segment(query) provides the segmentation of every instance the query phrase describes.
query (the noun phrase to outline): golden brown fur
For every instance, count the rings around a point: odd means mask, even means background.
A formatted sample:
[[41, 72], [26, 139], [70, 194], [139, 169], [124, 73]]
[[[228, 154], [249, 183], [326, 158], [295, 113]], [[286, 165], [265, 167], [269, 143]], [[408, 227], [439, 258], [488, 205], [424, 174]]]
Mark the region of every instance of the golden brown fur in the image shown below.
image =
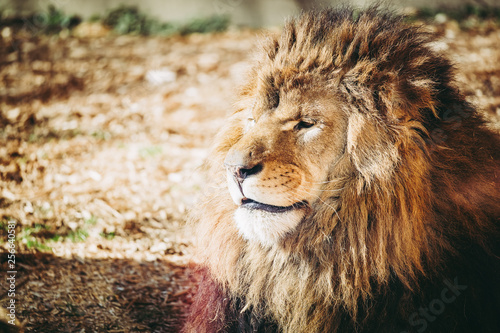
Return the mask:
[[[266, 109], [265, 102], [276, 98], [299, 99], [307, 92], [312, 99], [328, 96], [343, 133], [330, 139], [342, 141], [341, 158], [333, 165], [320, 165], [328, 174], [316, 200], [309, 202], [307, 214], [296, 228], [271, 247], [243, 239], [234, 223], [235, 205], [225, 190], [210, 195], [196, 213], [205, 278], [185, 329], [190, 332], [220, 331], [347, 332], [392, 332], [425, 330], [429, 332], [494, 332], [498, 330], [499, 287], [498, 238], [500, 183], [499, 136], [490, 131], [454, 85], [452, 65], [429, 47], [432, 37], [417, 27], [405, 25], [399, 18], [372, 8], [359, 14], [348, 9], [307, 13], [287, 23], [281, 35], [271, 37], [263, 43], [262, 51], [242, 92], [238, 108], [218, 137], [212, 159], [211, 178], [224, 180], [223, 160], [231, 149], [245, 138], [244, 122], [250, 109]], [[411, 320], [412, 314], [438, 296], [448, 281], [456, 279], [467, 286], [467, 295], [446, 306], [444, 312], [423, 324]], [[301, 156], [300, 149], [287, 147], [295, 155], [289, 158], [307, 161], [310, 156]], [[332, 144], [323, 140], [317, 146]]]

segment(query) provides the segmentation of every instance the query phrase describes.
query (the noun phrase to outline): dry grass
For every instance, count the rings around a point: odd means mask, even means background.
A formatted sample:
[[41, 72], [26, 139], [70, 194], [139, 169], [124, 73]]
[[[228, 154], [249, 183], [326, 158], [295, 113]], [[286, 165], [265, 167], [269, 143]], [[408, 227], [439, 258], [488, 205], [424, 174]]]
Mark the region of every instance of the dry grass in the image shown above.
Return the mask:
[[[195, 282], [190, 265], [191, 233], [182, 231], [187, 210], [191, 208], [206, 180], [198, 170], [207, 154], [210, 140], [230, 109], [235, 87], [241, 79], [259, 33], [245, 31], [174, 38], [115, 36], [58, 38], [17, 33], [0, 41], [0, 220], [2, 224], [2, 253], [7, 249], [4, 236], [8, 219], [17, 221], [17, 315], [27, 332], [175, 332], [190, 301], [190, 288]], [[483, 108], [489, 117], [498, 123], [500, 116], [500, 30], [491, 29], [484, 33], [463, 32], [450, 25], [437, 27], [444, 37], [435, 45], [449, 54], [458, 63], [460, 85], [471, 101]], [[6, 256], [1, 255], [2, 271], [7, 271]], [[1, 293], [1, 304], [8, 300], [6, 293]], [[0, 284], [5, 291], [6, 283], [2, 278]]]

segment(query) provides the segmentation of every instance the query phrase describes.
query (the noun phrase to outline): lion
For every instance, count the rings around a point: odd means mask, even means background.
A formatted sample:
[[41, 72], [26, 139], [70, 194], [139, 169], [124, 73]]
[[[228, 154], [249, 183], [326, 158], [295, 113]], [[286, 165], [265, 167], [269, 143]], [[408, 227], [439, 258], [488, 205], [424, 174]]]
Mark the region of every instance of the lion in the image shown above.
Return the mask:
[[263, 42], [235, 108], [216, 139], [210, 163], [210, 175], [218, 184], [197, 209], [194, 218], [201, 248], [200, 282], [184, 328], [187, 332], [500, 332], [500, 262], [499, 257], [500, 139], [456, 87], [452, 63], [432, 47], [434, 36], [421, 27], [406, 24], [403, 18], [378, 7], [363, 10], [333, 9], [305, 13], [287, 22], [280, 34], [271, 36]]

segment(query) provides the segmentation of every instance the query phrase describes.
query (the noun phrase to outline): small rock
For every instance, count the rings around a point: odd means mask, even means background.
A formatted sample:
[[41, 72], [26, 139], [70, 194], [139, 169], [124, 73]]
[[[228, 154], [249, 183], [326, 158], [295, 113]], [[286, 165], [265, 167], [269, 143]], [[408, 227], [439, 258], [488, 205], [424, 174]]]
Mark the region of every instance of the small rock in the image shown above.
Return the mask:
[[448, 19], [447, 15], [443, 13], [437, 13], [434, 19], [437, 24], [444, 24]]
[[28, 202], [25, 203], [24, 209], [25, 213], [31, 214], [35, 211], [34, 210], [32, 203], [28, 201]]
[[168, 176], [168, 180], [175, 183], [181, 183], [183, 179], [183, 178], [181, 173], [170, 173]]
[[198, 61], [199, 68], [206, 71], [210, 71], [216, 69], [218, 64], [220, 61], [219, 55], [214, 53], [207, 53], [199, 56]]
[[7, 112], [6, 117], [7, 115], [8, 120], [12, 122], [16, 121], [19, 116], [21, 111], [19, 107], [12, 109], [8, 111]]
[[97, 181], [97, 182], [102, 180], [102, 175], [97, 172], [92, 170], [91, 169], [88, 173], [89, 176], [92, 180]]
[[11, 201], [15, 201], [16, 200], [16, 196], [11, 192], [4, 188], [1, 193], [2, 197], [6, 199]]
[[159, 85], [167, 83], [175, 82], [177, 77], [176, 73], [168, 69], [161, 69], [157, 70], [151, 70], [146, 73], [146, 80], [150, 83], [154, 85]]
[[150, 251], [154, 253], [164, 253], [167, 249], [167, 244], [163, 242], [161, 242], [156, 244], [155, 244], [151, 246]]
[[6, 27], [2, 29], [1, 34], [2, 38], [8, 40], [10, 39], [12, 35], [12, 31], [10, 27]]

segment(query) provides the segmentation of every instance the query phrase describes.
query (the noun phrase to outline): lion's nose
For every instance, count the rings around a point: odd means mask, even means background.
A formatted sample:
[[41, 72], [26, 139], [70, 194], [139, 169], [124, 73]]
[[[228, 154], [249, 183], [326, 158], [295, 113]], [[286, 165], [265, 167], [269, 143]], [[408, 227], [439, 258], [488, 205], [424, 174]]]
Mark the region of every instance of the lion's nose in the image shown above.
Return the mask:
[[260, 163], [252, 167], [245, 166], [239, 165], [228, 165], [226, 164], [227, 169], [231, 172], [239, 184], [243, 183], [243, 182], [246, 178], [250, 176], [255, 175], [262, 171], [263, 167]]
[[224, 161], [224, 164], [228, 170], [233, 176], [237, 182], [241, 185], [245, 179], [262, 171], [263, 167], [262, 162], [255, 158], [254, 150], [242, 150], [232, 148], [228, 153]]

